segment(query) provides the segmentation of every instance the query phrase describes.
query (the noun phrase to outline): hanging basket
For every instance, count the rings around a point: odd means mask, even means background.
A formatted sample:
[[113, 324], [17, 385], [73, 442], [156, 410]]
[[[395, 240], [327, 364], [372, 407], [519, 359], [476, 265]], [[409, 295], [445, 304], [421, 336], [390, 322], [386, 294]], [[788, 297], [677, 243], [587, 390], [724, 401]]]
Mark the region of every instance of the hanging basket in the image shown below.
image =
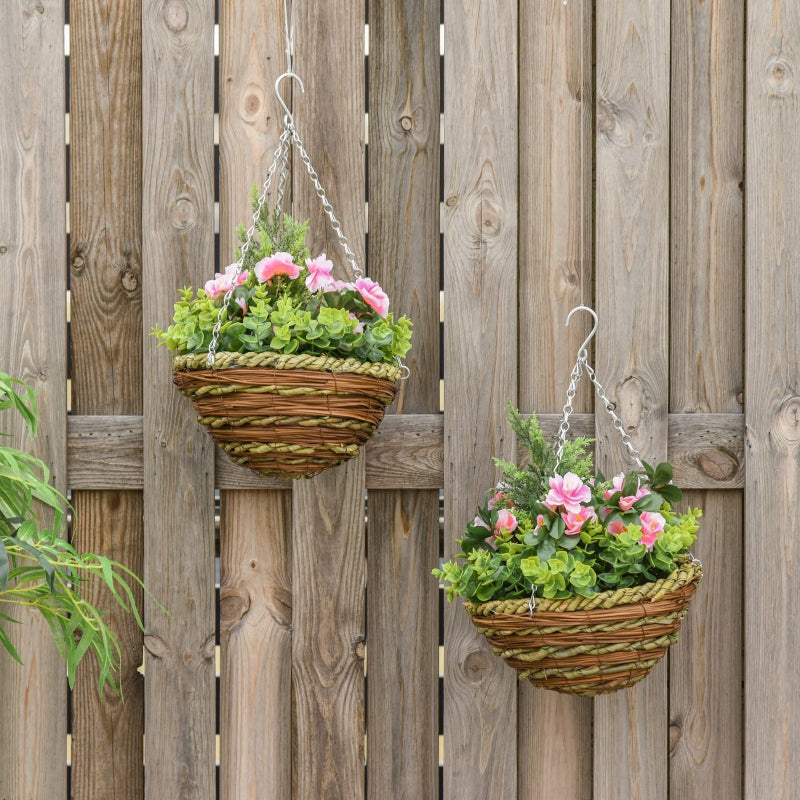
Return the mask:
[[576, 596], [563, 600], [538, 599], [532, 612], [528, 598], [478, 603], [465, 602], [465, 607], [477, 629], [487, 637], [495, 654], [516, 670], [520, 680], [529, 680], [536, 686], [568, 694], [588, 696], [610, 693], [630, 686], [643, 679], [676, 641], [681, 622], [702, 575], [700, 563], [688, 559], [667, 577], [655, 582], [629, 588], [599, 593], [590, 598]]
[[402, 368], [391, 364], [362, 362], [325, 356], [289, 355], [264, 352], [243, 354], [223, 352], [216, 355], [214, 368], [208, 368], [205, 353], [174, 358], [174, 382], [180, 391], [191, 399], [200, 421], [219, 446], [235, 462], [247, 466], [260, 475], [291, 479], [310, 477], [329, 467], [337, 465], [357, 455], [360, 448], [374, 433], [395, 396]]

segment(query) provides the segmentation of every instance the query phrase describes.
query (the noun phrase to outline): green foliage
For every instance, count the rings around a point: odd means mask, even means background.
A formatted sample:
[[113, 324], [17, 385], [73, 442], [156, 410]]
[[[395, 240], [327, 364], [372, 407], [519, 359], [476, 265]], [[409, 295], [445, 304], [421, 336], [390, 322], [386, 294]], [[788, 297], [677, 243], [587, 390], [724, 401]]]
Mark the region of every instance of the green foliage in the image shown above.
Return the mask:
[[[68, 504], [66, 498], [51, 486], [49, 470], [42, 461], [18, 449], [3, 445], [0, 449], [0, 623], [16, 623], [12, 613], [13, 607], [30, 607], [40, 612], [52, 631], [56, 644], [66, 663], [69, 685], [73, 686], [78, 665], [88, 651], [93, 651], [99, 664], [98, 690], [101, 694], [106, 685], [119, 694], [115, 676], [119, 669], [121, 652], [117, 639], [104, 620], [105, 612], [86, 600], [81, 591], [90, 583], [99, 581], [107, 587], [112, 598], [124, 610], [132, 614], [140, 628], [144, 628], [133, 594], [132, 585], [142, 585], [140, 579], [125, 566], [103, 556], [79, 552], [65, 539]], [[36, 435], [38, 412], [34, 393], [20, 382], [0, 371], [0, 410], [12, 409], [22, 417], [31, 435]], [[0, 643], [16, 661], [22, 663], [6, 628], [0, 624]]]
[[532, 592], [544, 598], [561, 599], [577, 595], [593, 597], [597, 592], [643, 584], [668, 576], [686, 557], [696, 537], [701, 510], [692, 507], [680, 514], [671, 507], [682, 500], [682, 491], [672, 483], [672, 467], [667, 461], [606, 480], [601, 474], [593, 475], [588, 439], [565, 442], [561, 464], [544, 439], [534, 415], [524, 421], [517, 410], [509, 408], [509, 420], [522, 446], [529, 452], [530, 462], [524, 467], [498, 460], [503, 470], [503, 481], [488, 493], [489, 500], [466, 527], [459, 554], [432, 573], [443, 582], [449, 600], [458, 595], [474, 602], [530, 596]]
[[[151, 331], [163, 344], [178, 355], [208, 352], [222, 303], [226, 303], [218, 336], [217, 352], [273, 352], [285, 354], [327, 355], [370, 362], [393, 363], [405, 356], [410, 348], [412, 323], [405, 317], [396, 318], [388, 309], [376, 309], [362, 293], [359, 283], [345, 283], [332, 278], [312, 292], [307, 283], [312, 277], [308, 264], [309, 253], [305, 243], [309, 223], [300, 223], [263, 205], [258, 215], [255, 234], [244, 254], [241, 266], [242, 281], [230, 290], [233, 277], [228, 274], [234, 264], [195, 293], [191, 288], [183, 289], [174, 307], [173, 323], [165, 330], [157, 326]], [[288, 253], [297, 275], [283, 274], [260, 280], [256, 268], [263, 260], [278, 253]], [[258, 211], [258, 196], [253, 189], [253, 212]], [[246, 232], [242, 226], [237, 232], [244, 246]], [[236, 257], [243, 256], [241, 246]]]

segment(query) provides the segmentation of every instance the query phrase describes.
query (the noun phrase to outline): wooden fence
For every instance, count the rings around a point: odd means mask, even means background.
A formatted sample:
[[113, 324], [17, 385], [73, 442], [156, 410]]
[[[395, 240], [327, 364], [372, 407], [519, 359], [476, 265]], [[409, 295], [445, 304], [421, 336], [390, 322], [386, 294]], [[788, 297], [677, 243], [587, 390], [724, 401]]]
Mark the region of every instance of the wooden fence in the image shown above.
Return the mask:
[[[63, 668], [40, 620], [30, 619], [14, 633], [26, 668], [0, 656], [0, 797], [173, 800], [353, 798], [423, 800], [792, 798], [800, 781], [800, 745], [796, 551], [800, 537], [800, 102], [800, 9], [792, 0], [596, 0], [368, 0], [294, 0], [295, 67], [306, 87], [292, 97], [295, 120], [358, 258], [416, 325], [410, 372], [393, 411], [361, 458], [296, 484], [257, 478], [218, 454], [171, 383], [171, 359], [148, 332], [169, 322], [179, 287], [200, 284], [232, 259], [235, 225], [248, 217], [248, 189], [264, 178], [281, 125], [272, 83], [285, 68], [282, 0], [49, 0], [4, 0], [0, 33], [0, 270], [4, 314], [0, 329], [0, 367], [40, 391], [42, 434], [31, 444], [75, 503], [74, 537], [81, 548], [109, 553], [141, 573], [169, 616], [145, 598], [146, 636], [120, 617], [125, 702], [96, 696], [93, 665], [86, 663], [69, 697]], [[430, 571], [453, 546], [496, 474], [490, 457], [515, 454], [503, 407], [511, 399], [554, 431], [584, 324], [563, 327], [568, 311], [583, 300], [598, 309], [600, 325], [592, 360], [636, 444], [648, 460], [668, 457], [705, 518], [696, 551], [707, 572], [675, 648], [642, 685], [598, 700], [571, 699], [521, 685], [473, 630], [459, 604], [445, 605]], [[614, 468], [624, 456], [612, 427], [582, 386], [573, 428], [596, 436], [599, 467]], [[291, 182], [295, 212], [311, 218], [312, 250], [339, 254], [306, 174], [296, 168]]]

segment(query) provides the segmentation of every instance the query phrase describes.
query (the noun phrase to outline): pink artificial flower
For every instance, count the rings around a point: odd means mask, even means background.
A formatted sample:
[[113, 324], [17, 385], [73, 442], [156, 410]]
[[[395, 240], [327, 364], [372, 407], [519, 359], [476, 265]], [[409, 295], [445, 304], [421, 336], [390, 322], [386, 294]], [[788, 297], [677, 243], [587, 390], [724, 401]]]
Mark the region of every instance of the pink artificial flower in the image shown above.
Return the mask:
[[501, 491], [497, 491], [493, 496], [488, 502], [488, 507], [490, 510], [494, 509], [498, 502], [505, 500], [505, 494]]
[[517, 528], [517, 520], [513, 513], [507, 509], [501, 509], [498, 513], [498, 517], [495, 526], [495, 531], [498, 533], [502, 529], [512, 532]]
[[550, 491], [544, 501], [547, 506], [554, 510], [561, 504], [569, 512], [576, 513], [580, 510], [581, 504], [589, 501], [591, 497], [591, 490], [589, 486], [585, 485], [575, 473], [567, 472], [564, 476], [556, 475], [549, 479]]
[[241, 307], [243, 315], [247, 313], [247, 307], [245, 299], [240, 297], [241, 298], [236, 298], [236, 300], [237, 304]]
[[[226, 293], [231, 287], [234, 281], [234, 277], [237, 268], [237, 264], [232, 264], [227, 266], [224, 273], [216, 273], [215, 278], [206, 282], [204, 289], [207, 295], [212, 298], [215, 298]], [[235, 286], [242, 285], [248, 278], [247, 271], [239, 273], [235, 280]]]
[[368, 278], [363, 277], [356, 280], [354, 287], [360, 294], [365, 303], [373, 308], [381, 317], [385, 317], [388, 313], [389, 301], [388, 297], [378, 283], [375, 282]]
[[608, 524], [608, 532], [614, 535], [618, 535], [622, 533], [626, 530], [626, 525], [620, 520], [615, 520]]
[[482, 527], [490, 530], [489, 526], [480, 516], [476, 516], [473, 521], [473, 526]]
[[562, 514], [562, 518], [566, 524], [565, 535], [574, 535], [579, 534], [584, 524], [588, 521], [596, 518], [596, 513], [592, 507], [581, 507], [579, 511], [573, 513], [568, 511]]
[[326, 254], [324, 252], [314, 260], [306, 259], [306, 264], [308, 271], [308, 275], [305, 280], [306, 287], [313, 293], [326, 291], [332, 287], [334, 282], [331, 275], [331, 271], [333, 267], [333, 263], [326, 258]]
[[640, 516], [640, 520], [642, 528], [642, 534], [640, 538], [640, 543], [645, 544], [649, 551], [653, 546], [658, 537], [659, 533], [663, 532], [665, 523], [664, 517], [659, 512], [650, 512], [644, 511]]
[[[621, 496], [619, 499], [619, 506], [621, 510], [628, 511], [634, 504], [638, 500], [645, 495], [650, 494], [650, 490], [637, 481], [637, 490], [635, 495], [629, 496]], [[612, 479], [612, 483], [613, 489], [604, 491], [604, 499], [609, 499], [614, 493], [622, 491], [625, 477], [624, 473], [621, 473]]]
[[542, 514], [538, 514], [540, 515], [537, 515], [536, 522], [537, 528], [540, 528], [545, 527], [546, 522], [544, 517]]
[[[364, 330], [364, 326], [363, 322], [359, 322], [354, 329], [354, 333], [362, 333]], [[352, 312], [348, 315], [350, 319], [358, 319], [358, 317]]]
[[254, 272], [258, 281], [262, 283], [269, 281], [277, 275], [286, 275], [291, 279], [296, 279], [299, 275], [301, 267], [293, 263], [292, 256], [288, 253], [282, 252], [278, 252], [274, 254], [266, 257], [257, 263], [254, 268]]

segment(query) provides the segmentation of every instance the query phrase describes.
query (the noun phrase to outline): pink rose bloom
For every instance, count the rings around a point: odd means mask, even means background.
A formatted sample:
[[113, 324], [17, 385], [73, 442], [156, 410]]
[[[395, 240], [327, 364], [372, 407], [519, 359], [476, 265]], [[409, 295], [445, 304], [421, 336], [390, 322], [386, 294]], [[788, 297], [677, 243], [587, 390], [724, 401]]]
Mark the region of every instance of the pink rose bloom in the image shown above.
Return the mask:
[[501, 491], [497, 491], [493, 496], [488, 502], [488, 507], [490, 510], [494, 509], [498, 502], [505, 499], [505, 494]]
[[564, 520], [566, 528], [565, 535], [574, 535], [579, 534], [584, 524], [591, 519], [596, 519], [596, 514], [593, 508], [589, 507], [583, 507], [577, 512], [566, 512], [562, 514], [562, 519]]
[[236, 298], [236, 300], [237, 304], [241, 307], [243, 315], [247, 313], [247, 307], [244, 298]]
[[541, 528], [545, 527], [546, 524], [544, 516], [542, 514], [538, 514], [536, 520], [536, 524], [537, 528]]
[[254, 272], [258, 281], [262, 283], [266, 282], [278, 275], [286, 275], [291, 279], [296, 279], [299, 275], [301, 267], [295, 264], [290, 254], [283, 252], [278, 252], [259, 261], [254, 268]]
[[591, 490], [589, 486], [585, 485], [577, 475], [568, 471], [564, 476], [556, 475], [549, 479], [550, 490], [544, 502], [549, 507], [554, 510], [562, 504], [567, 512], [578, 513], [581, 508], [581, 504], [589, 501], [591, 497]]
[[608, 530], [611, 534], [616, 535], [623, 533], [626, 529], [625, 524], [620, 520], [615, 520], [608, 524]]
[[[233, 285], [234, 277], [237, 268], [237, 264], [232, 264], [227, 266], [224, 273], [216, 273], [215, 278], [206, 282], [204, 288], [207, 295], [212, 298], [215, 298], [226, 293]], [[235, 280], [236, 286], [240, 285], [248, 279], [247, 271], [239, 273]]]
[[306, 259], [306, 264], [308, 271], [308, 275], [305, 280], [306, 285], [309, 290], [314, 293], [326, 291], [333, 286], [333, 280], [331, 274], [333, 266], [332, 262], [326, 258], [326, 254], [324, 252], [314, 260]]
[[498, 532], [501, 528], [513, 533], [517, 526], [517, 522], [516, 518], [510, 510], [506, 509], [502, 509], [498, 513], [497, 521], [495, 527], [495, 531]]
[[355, 281], [354, 287], [360, 294], [365, 303], [373, 308], [381, 317], [385, 317], [388, 313], [389, 301], [388, 297], [378, 283], [375, 282], [368, 278], [360, 278]]
[[640, 516], [640, 520], [642, 528], [642, 534], [639, 541], [643, 544], [650, 550], [653, 546], [658, 537], [659, 533], [663, 532], [665, 523], [664, 517], [659, 512], [643, 512]]

